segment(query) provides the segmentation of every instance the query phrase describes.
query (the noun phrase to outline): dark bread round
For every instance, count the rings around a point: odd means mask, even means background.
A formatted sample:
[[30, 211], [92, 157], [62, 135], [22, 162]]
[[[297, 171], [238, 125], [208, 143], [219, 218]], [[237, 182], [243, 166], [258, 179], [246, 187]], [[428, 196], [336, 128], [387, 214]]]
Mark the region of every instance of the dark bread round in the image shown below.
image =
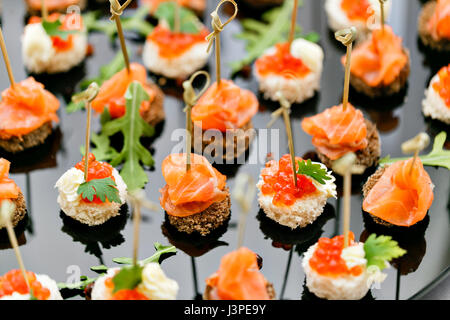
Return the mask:
[[[275, 290], [272, 283], [266, 282], [266, 289], [270, 300], [275, 300], [276, 296]], [[213, 289], [211, 286], [207, 285], [206, 286], [205, 291], [203, 295], [203, 300], [212, 300], [211, 297], [211, 293]]]
[[143, 119], [149, 124], [154, 127], [165, 119], [165, 113], [163, 104], [164, 102], [164, 94], [160, 88], [154, 83], [149, 83], [150, 88], [155, 92], [155, 97], [151, 104], [149, 109], [142, 113]]
[[17, 153], [36, 146], [43, 144], [47, 138], [52, 132], [52, 122], [45, 122], [42, 126], [27, 134], [20, 137], [12, 137], [9, 139], [0, 139], [0, 148], [1, 148], [10, 153]]

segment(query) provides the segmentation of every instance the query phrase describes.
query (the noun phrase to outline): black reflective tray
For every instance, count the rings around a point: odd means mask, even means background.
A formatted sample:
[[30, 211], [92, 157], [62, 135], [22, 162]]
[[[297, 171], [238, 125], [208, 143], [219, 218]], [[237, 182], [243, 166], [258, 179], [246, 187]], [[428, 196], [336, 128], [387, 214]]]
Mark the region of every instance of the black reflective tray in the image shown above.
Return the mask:
[[[26, 225], [22, 225], [21, 248], [26, 267], [38, 273], [45, 273], [60, 282], [67, 280], [75, 265], [80, 268], [81, 274], [94, 275], [88, 268], [104, 263], [112, 267], [112, 258], [132, 255], [132, 223], [127, 214], [100, 228], [87, 231], [61, 216], [54, 184], [62, 174], [80, 160], [79, 146], [84, 142], [85, 113], [81, 112], [69, 115], [64, 110], [67, 100], [83, 78], [97, 75], [99, 67], [113, 58], [119, 47], [102, 34], [90, 34], [90, 42], [95, 48], [95, 53], [81, 66], [64, 75], [39, 78], [62, 100], [59, 128], [43, 147], [13, 159], [12, 176], [26, 195], [30, 218]], [[378, 125], [381, 134], [383, 155], [401, 156], [400, 144], [420, 131], [426, 131], [433, 137], [441, 131], [450, 129], [437, 123], [425, 120], [421, 112], [421, 104], [428, 81], [440, 67], [449, 62], [427, 52], [419, 43], [416, 28], [417, 17], [422, 3], [416, 0], [404, 1], [395, 0], [393, 4], [390, 22], [411, 52], [412, 66], [407, 90], [403, 96], [377, 103], [358, 97], [351, 91], [350, 100]], [[435, 199], [429, 212], [430, 219], [424, 235], [417, 236], [404, 243], [410, 253], [410, 257], [387, 270], [388, 278], [379, 289], [371, 290], [371, 299], [407, 299], [421, 294], [422, 290], [444, 278], [450, 264], [449, 234], [449, 171], [445, 169], [426, 168], [435, 186]], [[278, 298], [289, 299], [313, 298], [304, 289], [305, 278], [301, 266], [301, 253], [321, 236], [332, 237], [341, 231], [341, 200], [330, 200], [326, 212], [316, 224], [297, 234], [287, 233], [260, 215], [256, 200], [249, 215], [244, 244], [264, 258], [263, 274], [274, 284]], [[221, 257], [237, 246], [237, 224], [240, 210], [237, 204], [233, 202], [231, 220], [227, 229], [220, 230], [219, 239], [195, 240], [186, 241], [185, 237], [165, 227], [163, 211], [155, 212], [145, 211], [141, 231], [140, 257], [144, 258], [154, 254], [153, 243], [157, 241], [167, 244], [171, 242], [180, 249], [176, 255], [164, 261], [163, 267], [169, 277], [176, 279], [180, 286], [179, 299], [199, 298], [204, 288], [204, 280], [217, 270]], [[344, 51], [328, 29], [322, 1], [305, 0], [298, 17], [305, 32], [316, 31], [321, 35], [320, 43], [326, 53], [321, 92], [307, 102], [296, 107], [292, 115], [295, 144], [298, 156], [313, 150], [310, 137], [301, 130], [300, 121], [305, 116], [310, 116], [338, 103], [341, 98], [343, 72], [339, 60]], [[179, 141], [171, 141], [172, 132], [186, 125], [180, 88], [167, 87], [165, 103], [167, 119], [150, 146], [156, 162], [156, 169], [148, 171], [150, 181], [146, 187], [146, 192], [151, 201], [158, 202], [159, 191], [164, 184], [159, 165]], [[27, 75], [22, 63], [20, 39], [26, 15], [22, 1], [4, 0], [3, 5], [2, 23], [16, 79], [24, 79]], [[242, 29], [237, 19], [226, 27], [222, 37], [223, 45], [222, 59], [224, 77], [229, 75], [228, 63], [237, 59], [244, 53], [244, 43], [232, 37]], [[352, 197], [352, 210], [351, 227], [358, 239], [365, 230], [361, 209], [362, 195], [356, 192]], [[232, 188], [236, 172], [248, 172], [256, 179], [263, 164], [254, 165], [227, 166], [228, 184]], [[13, 251], [4, 247], [4, 242], [0, 247], [0, 275], [17, 266]], [[265, 128], [274, 105], [261, 100], [261, 111], [253, 118], [255, 128]], [[132, 61], [141, 62], [142, 41], [136, 41], [135, 36], [128, 35]], [[238, 85], [256, 92], [257, 84], [254, 79], [237, 77], [235, 81]], [[274, 127], [280, 129], [280, 152], [288, 153], [287, 141], [281, 120]], [[1, 65], [0, 89], [9, 85], [5, 70]], [[208, 13], [214, 9], [216, 0], [208, 2]], [[214, 78], [214, 59], [210, 58], [210, 69]], [[252, 11], [243, 9], [240, 16], [250, 16]], [[250, 156], [256, 151], [256, 140], [251, 147]], [[99, 121], [94, 120], [94, 130], [99, 130]], [[204, 15], [209, 26], [209, 14]]]

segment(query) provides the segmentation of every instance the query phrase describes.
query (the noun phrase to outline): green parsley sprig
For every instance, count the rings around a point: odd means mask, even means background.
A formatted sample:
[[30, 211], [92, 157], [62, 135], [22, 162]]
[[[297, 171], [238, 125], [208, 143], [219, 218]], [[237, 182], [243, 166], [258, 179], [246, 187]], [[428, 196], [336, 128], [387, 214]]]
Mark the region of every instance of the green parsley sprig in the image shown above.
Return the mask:
[[327, 170], [323, 168], [320, 164], [316, 163], [312, 163], [310, 159], [309, 159], [305, 161], [298, 161], [298, 169], [297, 174], [300, 174], [308, 176], [312, 178], [321, 184], [325, 184], [327, 180], [331, 180], [331, 178], [328, 174]]
[[91, 201], [93, 201], [94, 197], [95, 196], [101, 200], [104, 204], [108, 200], [111, 202], [119, 203], [120, 205], [121, 201], [119, 196], [119, 192], [116, 184], [114, 180], [109, 177], [102, 179], [94, 179], [83, 183], [78, 187], [77, 193], [84, 199]]
[[382, 270], [386, 267], [386, 263], [393, 259], [404, 255], [406, 251], [399, 247], [397, 242], [393, 240], [390, 236], [386, 236], [382, 235], [377, 237], [375, 234], [371, 234], [368, 238], [364, 243], [365, 258], [367, 261], [367, 267], [371, 266], [375, 266]]
[[81, 32], [78, 30], [63, 30], [61, 29], [62, 23], [58, 20], [51, 22], [46, 20], [42, 20], [42, 25], [44, 29], [48, 36], [53, 37], [58, 37], [64, 40], [68, 40], [67, 39], [70, 34], [75, 34]]

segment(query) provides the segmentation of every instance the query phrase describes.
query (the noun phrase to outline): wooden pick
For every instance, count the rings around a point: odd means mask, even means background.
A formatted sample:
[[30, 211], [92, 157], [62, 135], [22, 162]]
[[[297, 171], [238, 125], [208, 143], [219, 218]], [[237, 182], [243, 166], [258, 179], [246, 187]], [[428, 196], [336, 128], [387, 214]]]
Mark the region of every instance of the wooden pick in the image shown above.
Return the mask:
[[132, 0], [128, 0], [122, 5], [121, 6], [118, 0], [109, 0], [110, 2], [110, 11], [112, 15], [110, 19], [111, 20], [116, 22], [116, 25], [123, 55], [125, 63], [128, 73], [130, 73], [130, 63], [127, 49], [126, 45], [122, 26], [120, 18], [127, 6], [131, 3]]
[[48, 20], [48, 11], [46, 5], [46, 0], [41, 0], [41, 16], [44, 21]]
[[352, 168], [356, 160], [356, 155], [353, 153], [349, 153], [343, 156], [347, 158], [345, 162], [346, 166], [344, 169], [345, 170], [344, 177], [344, 219], [343, 223], [344, 241], [344, 247], [346, 248], [349, 244], [350, 221], [351, 211], [351, 200]]
[[[183, 86], [184, 90], [183, 97], [186, 106], [184, 110], [186, 113], [186, 171], [190, 171], [191, 167], [192, 131], [192, 127], [191, 112], [192, 108], [208, 88], [210, 84], [210, 77], [207, 71], [198, 71], [191, 76], [189, 80], [183, 82]], [[204, 75], [206, 79], [206, 82], [202, 90], [197, 94], [196, 93], [193, 87], [193, 81], [200, 75]]]
[[296, 20], [297, 18], [298, 0], [294, 0], [294, 4], [292, 13], [291, 18], [291, 27], [289, 35], [289, 41], [288, 39], [289, 47], [290, 47], [294, 39], [295, 35], [296, 28], [297, 22]]
[[353, 42], [356, 38], [357, 34], [357, 31], [355, 27], [350, 27], [352, 28], [348, 28], [340, 30], [335, 33], [335, 38], [347, 47], [346, 57], [345, 70], [345, 75], [343, 93], [343, 110], [345, 111], [348, 103], [349, 91], [350, 75], [351, 57]]
[[174, 0], [174, 33], [179, 33], [180, 31], [180, 6], [178, 2], [178, 0]]
[[11, 86], [11, 88], [15, 89], [15, 83], [14, 76], [12, 70], [11, 65], [6, 47], [2, 29], [0, 26], [0, 45], [4, 60], [7, 71]]
[[430, 143], [430, 139], [429, 135], [424, 132], [422, 132], [413, 138], [406, 141], [401, 145], [402, 151], [403, 153], [407, 154], [414, 153], [413, 162], [412, 160], [411, 166], [409, 171], [409, 175], [411, 175], [416, 162], [419, 155], [420, 151], [424, 150]]
[[16, 209], [15, 205], [9, 200], [1, 200], [0, 215], [1, 220], [6, 227], [9, 239], [14, 251], [16, 258], [29, 291], [31, 295], [32, 292], [26, 272], [23, 260], [20, 252], [18, 243], [11, 220], [12, 215]]
[[250, 175], [241, 173], [236, 177], [236, 181], [234, 189], [233, 196], [240, 205], [241, 207], [241, 213], [238, 226], [238, 237], [237, 248], [242, 247], [245, 232], [248, 213], [250, 211], [251, 205], [256, 193], [256, 186], [253, 179]]
[[93, 81], [85, 91], [73, 96], [72, 101], [76, 103], [83, 101], [85, 103], [87, 111], [86, 129], [85, 148], [85, 163], [84, 176], [84, 180], [87, 181], [88, 177], [89, 156], [90, 144], [90, 133], [92, 108], [91, 103], [96, 97], [98, 94], [100, 89], [97, 83]]
[[291, 159], [293, 170], [293, 178], [294, 184], [297, 188], [297, 176], [296, 171], [295, 152], [291, 124], [290, 118], [291, 104], [283, 95], [279, 90], [276, 95], [280, 103], [280, 108], [275, 111], [271, 114], [272, 119], [267, 126], [270, 128], [277, 119], [282, 115], [284, 120], [286, 131], [288, 138], [288, 142]]
[[379, 0], [380, 5], [381, 21], [382, 32], [384, 33], [385, 19], [384, 2], [385, 4], [386, 0]]
[[[216, 79], [218, 87], [221, 81], [221, 65], [220, 50], [221, 52], [220, 45], [220, 34], [223, 30], [225, 26], [231, 22], [237, 15], [238, 9], [236, 2], [233, 0], [221, 0], [214, 11], [211, 14], [212, 20], [211, 22], [213, 31], [205, 38], [209, 43], [207, 50], [208, 53], [211, 49], [214, 42], [216, 46], [215, 50], [216, 60]], [[233, 14], [226, 22], [222, 24], [218, 13], [219, 9], [225, 2], [229, 2], [233, 4], [235, 10]]]

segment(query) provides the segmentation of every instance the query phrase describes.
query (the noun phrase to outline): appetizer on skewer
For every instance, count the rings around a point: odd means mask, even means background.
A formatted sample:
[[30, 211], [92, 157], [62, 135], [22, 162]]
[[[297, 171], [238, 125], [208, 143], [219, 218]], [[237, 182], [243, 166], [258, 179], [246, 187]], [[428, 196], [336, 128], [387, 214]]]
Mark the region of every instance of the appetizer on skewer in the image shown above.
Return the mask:
[[319, 158], [328, 168], [332, 168], [335, 161], [352, 152], [356, 153], [356, 161], [355, 165], [361, 168], [360, 175], [368, 168], [376, 165], [381, 152], [380, 147], [380, 138], [376, 126], [364, 117], [361, 111], [356, 109], [349, 103], [344, 111], [342, 105], [329, 108], [317, 115], [303, 119], [301, 124], [304, 131], [313, 136], [312, 143], [316, 148]]
[[162, 162], [162, 173], [167, 184], [164, 188], [160, 189], [160, 204], [166, 212], [168, 216], [169, 223], [179, 231], [190, 234], [195, 232], [205, 236], [221, 226], [230, 219], [230, 196], [228, 188], [226, 186], [226, 177], [216, 170], [208, 161], [205, 157], [195, 154], [191, 154], [191, 167], [189, 171], [186, 171], [186, 154], [171, 154]]
[[255, 61], [255, 74], [258, 81], [260, 90], [264, 93], [264, 98], [277, 101], [277, 92], [281, 91], [284, 97], [291, 103], [300, 103], [314, 96], [315, 92], [320, 89], [320, 82], [323, 65], [324, 54], [322, 48], [318, 45], [310, 41], [300, 38], [293, 41], [292, 44], [287, 43], [280, 43], [275, 46], [270, 48], [259, 58]]
[[[373, 30], [369, 39], [357, 45], [352, 54], [350, 70], [351, 74], [350, 83], [355, 90], [372, 98], [386, 96], [390, 96], [400, 92], [405, 87], [410, 71], [410, 62], [409, 51], [403, 46], [401, 37], [395, 35], [391, 27], [386, 25], [381, 29]], [[345, 57], [342, 57], [342, 63], [345, 64]]]
[[[53, 11], [62, 12], [66, 12], [69, 7], [73, 6], [77, 6], [82, 11], [86, 6], [87, 0], [44, 0], [46, 7], [49, 12], [55, 12]], [[41, 13], [42, 0], [25, 0], [26, 6], [27, 4], [27, 9], [30, 15], [35, 15]]]
[[42, 144], [52, 132], [52, 121], [58, 122], [57, 112], [60, 103], [57, 98], [48, 91], [44, 89], [44, 85], [29, 77], [2, 92], [2, 100], [0, 103], [0, 147], [6, 151], [12, 153], [19, 152]]
[[[158, 263], [153, 262], [143, 266], [138, 266], [121, 268], [114, 268], [108, 269], [107, 274], [100, 277], [96, 280], [92, 289], [91, 296], [91, 300], [175, 300], [179, 289], [177, 282], [167, 277]], [[133, 270], [133, 268], [137, 268], [136, 272], [140, 272], [140, 278], [138, 283], [133, 282], [133, 287], [123, 286], [123, 282], [120, 281], [120, 277], [124, 278], [122, 271]]]
[[322, 238], [315, 244], [306, 251], [302, 260], [302, 264], [306, 277], [306, 285], [310, 292], [314, 293], [317, 297], [330, 300], [358, 300], [363, 298], [368, 292], [373, 283], [380, 283], [384, 281], [387, 275], [380, 271], [389, 266], [388, 262], [392, 259], [402, 256], [405, 252], [403, 249], [399, 248], [397, 242], [393, 241], [390, 237], [371, 235], [365, 243], [354, 241], [354, 234], [350, 232], [348, 246], [344, 246], [344, 235], [337, 236], [331, 239], [327, 238]]
[[439, 0], [437, 1], [428, 1], [424, 6], [419, 16], [418, 25], [418, 31], [422, 42], [433, 49], [441, 51], [450, 51], [450, 0]]
[[120, 207], [126, 202], [127, 187], [117, 170], [107, 163], [96, 161], [94, 154], [89, 154], [88, 159], [88, 172], [87, 179], [84, 178], [85, 166], [85, 158], [74, 167], [65, 172], [55, 185], [59, 192], [58, 201], [63, 212], [68, 216], [82, 223], [90, 226], [94, 226], [102, 224], [111, 218], [119, 215]]
[[[379, 4], [379, 0], [326, 0], [325, 5], [325, 10], [327, 14], [328, 22], [329, 27], [334, 31], [335, 31], [353, 26], [357, 29], [359, 35], [363, 37], [369, 33], [371, 25], [375, 25], [381, 18], [381, 12]], [[387, 0], [384, 6], [386, 16], [389, 16], [391, 4], [389, 0]]]
[[431, 80], [428, 88], [425, 92], [425, 98], [422, 102], [423, 110], [424, 115], [443, 122], [450, 125], [450, 64], [443, 67], [440, 70]]
[[[159, 19], [159, 23], [148, 36], [144, 47], [143, 54], [144, 65], [152, 72], [169, 78], [180, 79], [184, 79], [205, 66], [208, 60], [209, 52], [207, 52], [208, 42], [205, 38], [209, 33], [208, 29], [202, 24], [194, 14], [187, 9], [183, 8], [175, 8], [176, 4], [172, 2], [168, 2], [160, 5], [155, 14]], [[177, 22], [177, 17], [174, 10], [179, 10]]]
[[[10, 168], [10, 162], [4, 158], [0, 158], [0, 203], [5, 200], [9, 200], [13, 202], [15, 206], [15, 209], [11, 216], [11, 222], [13, 227], [16, 227], [21, 220], [25, 217], [26, 213], [26, 205], [24, 196], [20, 189], [13, 180], [8, 177], [9, 172]], [[0, 221], [0, 229], [5, 227]]]
[[29, 72], [37, 74], [46, 73], [52, 74], [57, 73], [66, 72], [78, 65], [85, 59], [88, 50], [87, 33], [83, 23], [81, 15], [75, 13], [64, 15], [57, 13], [53, 13], [47, 18], [43, 18], [35, 16], [31, 17], [25, 29], [22, 38], [22, 55], [25, 66]]
[[149, 100], [141, 103], [140, 114], [145, 121], [151, 125], [154, 126], [164, 120], [165, 116], [163, 105], [164, 95], [160, 88], [155, 84], [147, 80], [147, 72], [143, 65], [136, 63], [130, 63], [130, 72], [125, 68], [120, 71], [101, 85], [100, 91], [97, 96], [92, 102], [92, 106], [95, 111], [99, 113], [103, 113], [105, 109], [108, 110], [109, 114], [113, 119], [122, 117], [125, 113], [126, 109], [126, 103], [125, 94], [130, 84], [135, 81], [139, 82], [144, 88], [149, 96]]
[[12, 270], [0, 277], [0, 300], [62, 300], [62, 297], [60, 293], [56, 282], [46, 275], [40, 274], [36, 274], [28, 270], [26, 275], [32, 294], [30, 294], [30, 291], [21, 270]]
[[221, 259], [221, 263], [218, 271], [206, 280], [206, 288], [203, 296], [204, 300], [275, 300], [275, 291], [272, 284], [268, 282], [259, 270], [257, 255], [246, 247], [241, 248], [226, 255]]
[[[176, 0], [178, 3], [180, 5], [194, 11], [197, 15], [202, 15], [204, 11], [206, 8], [206, 0]], [[154, 13], [159, 7], [161, 3], [169, 2], [174, 0], [141, 0], [142, 5], [146, 5], [149, 6], [151, 13]]]
[[424, 168], [420, 158], [412, 159], [397, 162], [379, 169], [368, 179], [363, 188], [364, 201], [363, 202], [363, 210], [371, 215], [369, 216], [377, 223], [389, 227], [396, 226], [407, 228], [414, 226], [425, 218], [430, 207], [433, 201], [433, 190], [434, 186], [428, 174]]
[[323, 164], [304, 160], [296, 156], [297, 180], [297, 185], [295, 185], [292, 174], [293, 170], [292, 162], [289, 154], [286, 154], [278, 161], [273, 160], [269, 161], [261, 172], [260, 179], [257, 185], [260, 192], [258, 198], [259, 205], [263, 209], [265, 214], [271, 219], [282, 225], [295, 229], [299, 227], [304, 227], [312, 223], [322, 214], [328, 198], [332, 197], [336, 198], [336, 190], [335, 179]]

